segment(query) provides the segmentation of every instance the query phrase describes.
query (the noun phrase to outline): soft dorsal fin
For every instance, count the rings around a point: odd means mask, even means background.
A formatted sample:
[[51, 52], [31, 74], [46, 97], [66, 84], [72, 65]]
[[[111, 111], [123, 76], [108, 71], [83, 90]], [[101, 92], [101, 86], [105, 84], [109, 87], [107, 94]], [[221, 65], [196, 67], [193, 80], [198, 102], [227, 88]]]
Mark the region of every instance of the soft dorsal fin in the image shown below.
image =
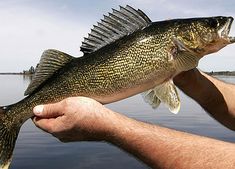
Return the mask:
[[35, 91], [39, 86], [49, 78], [57, 71], [61, 68], [66, 64], [71, 61], [74, 57], [71, 56], [65, 53], [55, 50], [49, 49], [51, 50], [48, 50], [44, 51], [42, 55], [39, 63], [36, 69], [35, 74], [31, 82], [25, 92], [24, 95], [28, 95]]
[[88, 38], [84, 38], [84, 40], [82, 43], [81, 50], [84, 54], [89, 53], [91, 53], [117, 40], [124, 36], [132, 33], [136, 31], [137, 30], [142, 29], [148, 26], [151, 22], [151, 21], [146, 14], [139, 9], [137, 10], [127, 5], [128, 6], [124, 7], [120, 6], [120, 10], [117, 10], [113, 9], [113, 12], [108, 15], [109, 16], [104, 15], [104, 19], [101, 19], [101, 22], [100, 22], [91, 29], [91, 33], [88, 34]]

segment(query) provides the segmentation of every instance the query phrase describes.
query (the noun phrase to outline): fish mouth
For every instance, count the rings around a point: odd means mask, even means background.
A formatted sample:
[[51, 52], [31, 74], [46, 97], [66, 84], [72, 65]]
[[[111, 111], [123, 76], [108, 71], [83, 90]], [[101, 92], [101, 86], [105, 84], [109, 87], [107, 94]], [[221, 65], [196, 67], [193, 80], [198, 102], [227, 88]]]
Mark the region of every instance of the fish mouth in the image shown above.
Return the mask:
[[219, 30], [219, 34], [221, 38], [226, 40], [227, 41], [229, 42], [227, 43], [235, 43], [235, 37], [233, 37], [229, 36], [229, 35], [233, 21], [234, 20], [233, 17], [228, 17], [228, 19], [224, 26]]

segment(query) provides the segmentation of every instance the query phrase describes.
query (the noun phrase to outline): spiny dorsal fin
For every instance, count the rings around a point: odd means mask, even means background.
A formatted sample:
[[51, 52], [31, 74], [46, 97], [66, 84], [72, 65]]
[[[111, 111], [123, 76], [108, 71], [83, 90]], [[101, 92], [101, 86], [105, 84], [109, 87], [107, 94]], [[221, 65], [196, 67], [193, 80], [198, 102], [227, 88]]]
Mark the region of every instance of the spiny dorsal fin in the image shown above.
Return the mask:
[[84, 38], [84, 40], [82, 43], [81, 50], [84, 54], [89, 53], [91, 53], [117, 40], [124, 36], [132, 33], [136, 31], [137, 30], [142, 29], [148, 26], [151, 22], [151, 21], [146, 14], [140, 10], [136, 10], [128, 5], [125, 7], [120, 6], [120, 10], [117, 10], [113, 9], [113, 13], [109, 13], [109, 16], [104, 15], [104, 19], [101, 19], [101, 22], [98, 22], [97, 27], [95, 24], [93, 29], [91, 29], [91, 33], [88, 34], [88, 38]]
[[41, 59], [36, 69], [35, 75], [34, 76], [32, 80], [24, 94], [27, 95], [31, 94], [35, 89], [36, 89], [44, 82], [49, 78], [57, 71], [73, 59], [73, 57], [65, 53], [55, 50], [50, 49], [43, 52]]

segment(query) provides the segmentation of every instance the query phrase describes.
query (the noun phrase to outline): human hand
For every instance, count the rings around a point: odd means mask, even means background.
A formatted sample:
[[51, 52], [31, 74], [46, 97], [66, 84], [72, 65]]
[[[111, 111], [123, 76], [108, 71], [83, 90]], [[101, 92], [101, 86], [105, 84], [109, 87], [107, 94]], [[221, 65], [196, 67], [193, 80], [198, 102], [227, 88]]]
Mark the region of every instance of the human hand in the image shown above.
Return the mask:
[[173, 80], [175, 85], [179, 87], [179, 88], [183, 88], [188, 86], [195, 85], [197, 82], [199, 76], [200, 78], [201, 74], [197, 68], [195, 68], [187, 71], [182, 72], [176, 76], [175, 76]]
[[107, 132], [111, 129], [112, 123], [113, 118], [114, 120], [115, 113], [108, 109], [98, 102], [92, 99], [84, 97], [73, 97], [65, 99], [60, 102], [52, 104], [36, 106], [33, 111], [36, 117], [33, 120], [36, 126], [58, 138], [61, 142], [82, 141], [92, 141], [92, 140], [96, 141], [104, 140], [106, 136], [105, 136]]

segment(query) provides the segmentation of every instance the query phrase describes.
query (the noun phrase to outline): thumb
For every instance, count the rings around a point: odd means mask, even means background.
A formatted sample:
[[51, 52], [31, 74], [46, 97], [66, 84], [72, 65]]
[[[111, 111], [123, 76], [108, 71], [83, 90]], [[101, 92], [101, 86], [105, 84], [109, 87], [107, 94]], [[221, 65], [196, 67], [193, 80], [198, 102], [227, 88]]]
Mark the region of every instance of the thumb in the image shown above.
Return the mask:
[[34, 106], [33, 112], [35, 115], [36, 116], [42, 118], [53, 118], [63, 115], [63, 111], [62, 113], [63, 107], [59, 104], [61, 103], [55, 103], [55, 104], [39, 105], [35, 107]]

